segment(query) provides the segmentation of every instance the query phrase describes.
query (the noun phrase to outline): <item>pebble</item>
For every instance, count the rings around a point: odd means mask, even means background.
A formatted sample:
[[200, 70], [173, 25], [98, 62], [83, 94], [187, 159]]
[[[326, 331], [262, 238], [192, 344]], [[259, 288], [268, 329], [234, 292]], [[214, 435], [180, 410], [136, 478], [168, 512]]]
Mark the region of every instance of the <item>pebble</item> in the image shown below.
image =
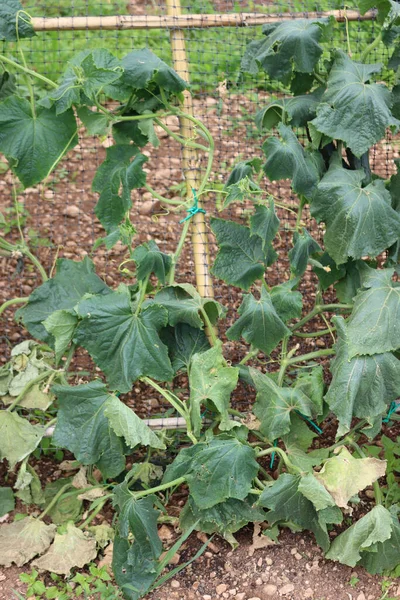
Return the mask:
[[207, 595], [203, 595], [203, 600], [212, 600], [212, 597], [210, 595], [206, 594]]
[[241, 592], [236, 595], [235, 600], [244, 600], [245, 596], [245, 593], [243, 592]]
[[313, 598], [314, 594], [314, 592], [312, 588], [307, 588], [304, 592], [304, 598]]
[[166, 525], [164, 524], [159, 528], [158, 532], [158, 536], [159, 536], [161, 540], [167, 541], [172, 539], [173, 538], [173, 534], [172, 530]]
[[68, 205], [70, 206], [66, 206], [63, 211], [63, 215], [72, 218], [77, 217], [80, 213], [81, 212], [78, 206], [74, 205]]
[[258, 597], [253, 597], [248, 600], [262, 600]]
[[232, 596], [236, 596], [237, 592], [236, 588], [231, 588], [233, 589], [228, 590], [228, 593]]
[[279, 590], [279, 594], [282, 596], [287, 595], [294, 591], [295, 588], [293, 584], [292, 583], [288, 583], [281, 588]]
[[273, 563], [272, 559], [268, 557], [264, 559], [266, 560], [265, 561], [267, 565], [271, 566]]
[[229, 587], [225, 584], [218, 584], [220, 585], [216, 586], [216, 592], [218, 595], [222, 595], [228, 588]]
[[268, 584], [263, 587], [263, 593], [267, 596], [273, 596], [276, 594], [277, 590], [277, 586], [272, 584]]
[[357, 600], [366, 600], [365, 594], [362, 592], [357, 596]]
[[262, 585], [263, 581], [262, 582], [262, 578], [257, 578], [255, 582], [256, 585], [258, 586]]
[[180, 582], [176, 580], [172, 580], [170, 583], [170, 585], [171, 587], [176, 589], [180, 587]]
[[302, 559], [302, 555], [301, 554], [297, 552], [294, 556], [297, 561], [298, 559], [298, 561]]

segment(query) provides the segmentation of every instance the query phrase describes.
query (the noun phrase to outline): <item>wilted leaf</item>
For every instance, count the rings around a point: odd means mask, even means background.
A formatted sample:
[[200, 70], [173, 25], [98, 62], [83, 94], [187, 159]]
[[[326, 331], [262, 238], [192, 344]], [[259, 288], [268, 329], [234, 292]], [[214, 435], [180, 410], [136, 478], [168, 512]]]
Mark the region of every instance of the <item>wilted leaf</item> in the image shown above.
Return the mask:
[[40, 425], [32, 425], [28, 420], [21, 417], [16, 413], [3, 410], [0, 413], [0, 460], [7, 459], [11, 469], [19, 462], [35, 450], [43, 436], [46, 428]]
[[56, 525], [46, 525], [43, 521], [30, 517], [0, 527], [0, 564], [8, 568], [13, 562], [19, 567], [23, 566], [36, 555], [44, 552], [50, 545], [54, 537], [56, 529]]
[[1, 517], [15, 509], [15, 501], [13, 492], [11, 487], [0, 487], [0, 517]]

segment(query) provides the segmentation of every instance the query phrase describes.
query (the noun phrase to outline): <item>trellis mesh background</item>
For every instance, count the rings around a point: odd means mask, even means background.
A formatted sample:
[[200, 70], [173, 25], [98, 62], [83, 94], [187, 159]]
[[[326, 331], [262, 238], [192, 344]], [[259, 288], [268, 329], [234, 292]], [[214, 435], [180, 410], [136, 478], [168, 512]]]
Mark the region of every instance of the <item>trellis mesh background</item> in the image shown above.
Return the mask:
[[[186, 28], [185, 33], [195, 113], [211, 131], [215, 139], [216, 151], [210, 187], [224, 184], [234, 163], [261, 155], [262, 139], [254, 124], [254, 113], [278, 93], [276, 87], [261, 75], [254, 77], [240, 75], [240, 61], [247, 43], [261, 34], [261, 26], [233, 27]], [[59, 256], [77, 260], [91, 253], [94, 240], [104, 232], [92, 213], [98, 197], [91, 190], [91, 183], [96, 169], [105, 157], [105, 148], [112, 142], [86, 136], [82, 129], [80, 143], [58, 166], [44, 189], [40, 186], [23, 191], [17, 186], [13, 189], [20, 208], [24, 234], [48, 270]], [[56, 81], [74, 53], [87, 48], [106, 48], [120, 57], [133, 49], [148, 47], [171, 65], [170, 29], [144, 29], [138, 30], [55, 31], [38, 33], [36, 38], [22, 42], [28, 64]], [[34, 17], [132, 15], [166, 15], [165, 0], [102, 0], [50, 0], [34, 2], [26, 0], [23, 7]], [[308, 11], [323, 11], [341, 8], [341, 4], [332, 0], [298, 0], [270, 3], [263, 0], [182, 0], [182, 13], [279, 13], [307, 19]], [[138, 230], [136, 244], [153, 238], [163, 251], [172, 252], [176, 246], [181, 227], [178, 222], [182, 215], [169, 214], [144, 190], [132, 191], [132, 219]], [[146, 166], [150, 185], [161, 194], [172, 198], [185, 196], [181, 146], [159, 130], [160, 146], [155, 149], [148, 147], [143, 151], [150, 159]], [[3, 301], [11, 297], [29, 295], [40, 280], [29, 263], [0, 257], [1, 273], [0, 290]], [[127, 255], [127, 248], [118, 243], [110, 252], [100, 247], [93, 255], [98, 274], [113, 288], [123, 279], [117, 268]], [[6, 225], [3, 229], [12, 240], [18, 238], [11, 172], [0, 157], [0, 211], [6, 215]], [[268, 282], [273, 285], [288, 277], [285, 256], [290, 246], [295, 215], [277, 210], [286, 228], [277, 240], [278, 262], [268, 270]], [[374, 20], [348, 22], [349, 41], [353, 57], [357, 59], [363, 47], [376, 36]], [[393, 172], [396, 153], [393, 141], [389, 139], [372, 152], [373, 169], [386, 178]], [[11, 347], [26, 335], [12, 320], [12, 311], [7, 311], [1, 322], [2, 362], [7, 360]], [[147, 394], [141, 385], [135, 385], [129, 400], [141, 414], [162, 412], [164, 408], [153, 392]], [[242, 294], [215, 281], [215, 297], [229, 309], [225, 325], [230, 325], [234, 313], [241, 301]], [[177, 281], [194, 281], [194, 265], [189, 243], [177, 268]], [[296, 204], [287, 183], [275, 184], [264, 179], [263, 186], [278, 199]], [[250, 207], [243, 203], [221, 213], [240, 222], [246, 222]], [[331, 47], [347, 49], [346, 24], [342, 23], [331, 41]], [[227, 345], [227, 358], [236, 361], [245, 355], [246, 344], [236, 343]], [[205, 203], [208, 215], [218, 213], [221, 197], [210, 193]], [[303, 286], [306, 306], [312, 303], [311, 273]], [[77, 368], [95, 369], [83, 352], [77, 361]], [[370, 57], [371, 61], [386, 61], [383, 45]], [[237, 402], [248, 403], [252, 396], [242, 390], [237, 395]], [[13, 57], [17, 53], [14, 44], [4, 44], [3, 51]], [[178, 122], [172, 116], [167, 124], [178, 132]], [[314, 236], [319, 238], [322, 232], [310, 223]], [[217, 248], [211, 238], [211, 262]], [[200, 156], [199, 168], [204, 169], [206, 157]]]

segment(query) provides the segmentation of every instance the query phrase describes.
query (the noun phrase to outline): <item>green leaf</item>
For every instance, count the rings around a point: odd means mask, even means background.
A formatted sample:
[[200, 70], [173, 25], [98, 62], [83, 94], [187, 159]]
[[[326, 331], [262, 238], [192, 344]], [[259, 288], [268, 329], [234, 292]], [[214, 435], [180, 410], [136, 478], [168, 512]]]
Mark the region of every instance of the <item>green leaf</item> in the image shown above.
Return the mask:
[[164, 477], [163, 482], [167, 483], [179, 477], [185, 476], [193, 499], [199, 509], [208, 509], [230, 498], [244, 500], [250, 492], [252, 481], [257, 474], [259, 468], [255, 458], [255, 452], [251, 447], [240, 443], [237, 439], [224, 436], [218, 436], [207, 442], [200, 442], [194, 446], [182, 449], [172, 464], [167, 467]]
[[[63, 494], [50, 509], [48, 514], [54, 524], [59, 525], [67, 523], [70, 521], [77, 521], [82, 513], [83, 504], [77, 495], [71, 495]], [[73, 477], [67, 478], [60, 478], [46, 485], [44, 492], [44, 504], [46, 508], [54, 499], [57, 494], [66, 484], [71, 484], [72, 487]]]
[[295, 389], [301, 390], [309, 399], [311, 402], [312, 417], [317, 417], [323, 415], [323, 404], [324, 382], [324, 377], [323, 368], [320, 364], [319, 366], [314, 367], [308, 372], [302, 372], [297, 377], [294, 384]]
[[83, 318], [78, 327], [76, 335], [76, 341], [87, 350], [97, 364], [104, 372], [112, 389], [117, 389], [123, 393], [130, 391], [132, 383], [140, 377], [147, 376], [152, 377], [159, 381], [170, 381], [173, 376], [173, 370], [170, 363], [166, 346], [161, 341], [157, 332], [167, 324], [167, 312], [165, 308], [154, 303], [142, 310], [139, 314], [135, 314], [132, 307], [129, 290], [125, 287], [106, 296], [94, 297], [83, 300], [77, 307], [78, 314]]
[[114, 395], [109, 395], [104, 412], [104, 415], [108, 418], [111, 427], [118, 437], [124, 437], [126, 443], [129, 447], [134, 448], [139, 444], [159, 449], [165, 449], [165, 446], [158, 437], [145, 423], [141, 418], [136, 415], [134, 411], [122, 402]]
[[[299, 527], [313, 531], [319, 545], [326, 551], [329, 546], [329, 538], [326, 527], [326, 515], [319, 514], [314, 504], [300, 491], [299, 487], [302, 481], [302, 477], [284, 473], [272, 485], [264, 489], [259, 499], [259, 505], [268, 509], [267, 518], [269, 524], [273, 524], [280, 521], [288, 521], [293, 523]], [[307, 477], [307, 483], [303, 489], [307, 495], [311, 494], [314, 498], [317, 505], [326, 504], [327, 498], [321, 500], [320, 489], [317, 482], [312, 483], [312, 475]]]
[[[296, 413], [291, 415], [291, 425], [289, 433], [285, 434], [282, 438], [286, 448], [287, 453], [290, 459], [290, 461], [295, 454], [298, 458], [302, 458], [302, 454], [298, 454], [297, 451], [307, 452], [312, 443], [314, 438], [317, 437], [316, 432], [309, 427], [304, 419]], [[316, 464], [314, 460], [312, 460], [312, 467]], [[297, 464], [295, 459], [293, 464]], [[310, 470], [306, 468], [305, 471]]]
[[359, 259], [366, 255], [374, 257], [397, 241], [400, 236], [400, 215], [391, 207], [391, 197], [382, 180], [375, 180], [365, 187], [361, 187], [365, 175], [364, 171], [350, 171], [335, 162], [318, 185], [311, 204], [311, 213], [318, 222], [324, 221], [326, 225], [326, 232], [324, 239], [326, 249], [338, 265], [346, 263], [349, 258]]
[[257, 236], [252, 236], [249, 228], [231, 221], [226, 221], [222, 219], [211, 218], [211, 228], [217, 239], [219, 250], [212, 269], [213, 274], [227, 283], [248, 290], [253, 282], [263, 277], [266, 267], [270, 265], [276, 260], [277, 256], [272, 247], [264, 248], [262, 240]]
[[317, 480], [313, 474], [308, 474], [301, 477], [298, 489], [304, 496], [312, 502], [317, 510], [320, 511], [332, 506], [335, 506], [335, 502], [333, 498], [322, 484]]
[[77, 109], [77, 113], [79, 118], [82, 122], [90, 136], [104, 136], [108, 133], [110, 125], [110, 121], [107, 115], [99, 112], [95, 112], [91, 110], [86, 106], [82, 106]]
[[254, 158], [246, 161], [241, 161], [236, 164], [233, 169], [229, 176], [225, 186], [225, 190], [226, 189], [244, 179], [251, 179], [253, 175], [253, 171], [259, 172], [261, 167], [262, 161], [258, 158]]
[[230, 540], [233, 533], [250, 523], [266, 521], [266, 514], [262, 509], [254, 505], [256, 498], [255, 496], [249, 496], [243, 500], [239, 500], [231, 498], [223, 502], [205, 510], [199, 509], [190, 495], [180, 515], [180, 527], [184, 532], [194, 526], [196, 530], [209, 534], [217, 533], [222, 536]]
[[[0, 75], [0, 101], [14, 94], [16, 90], [15, 77], [10, 73], [6, 71], [2, 71]], [[2, 225], [6, 225], [5, 221]]]
[[260, 204], [255, 206], [255, 213], [250, 218], [250, 231], [252, 236], [257, 235], [262, 241], [262, 249], [264, 250], [266, 245], [269, 246], [279, 229], [280, 221], [276, 214], [273, 199], [271, 199], [268, 207]]
[[255, 123], [260, 131], [271, 129], [281, 122], [283, 113], [288, 116], [288, 122], [294, 127], [303, 127], [316, 116], [316, 109], [321, 99], [324, 90], [322, 87], [309, 94], [300, 95], [290, 98], [277, 99], [271, 102], [265, 107], [257, 112], [255, 116]]
[[44, 555], [32, 562], [32, 566], [37, 568], [61, 575], [68, 575], [73, 567], [83, 568], [87, 564], [96, 558], [97, 554], [96, 545], [96, 540], [92, 537], [87, 537], [82, 530], [69, 523], [66, 527], [66, 532], [62, 534], [56, 533], [53, 544], [48, 551]]
[[175, 71], [148, 49], [133, 50], [123, 58], [122, 63], [124, 71], [121, 82], [133, 89], [146, 89], [155, 84], [163, 89], [176, 94], [180, 93], [188, 87], [187, 84]]
[[30, 561], [35, 555], [43, 553], [49, 546], [54, 538], [56, 528], [55, 524], [47, 525], [42, 521], [29, 516], [21, 520], [8, 524], [0, 526], [0, 562], [1, 566], [10, 567], [14, 562], [19, 568]]
[[399, 519], [397, 515], [397, 507], [392, 507], [391, 513], [392, 521], [392, 530], [390, 538], [384, 541], [377, 542], [376, 544], [368, 548], [367, 551], [361, 553], [361, 559], [359, 564], [363, 566], [369, 573], [374, 575], [393, 570], [400, 562], [400, 526]]
[[313, 254], [321, 250], [319, 245], [311, 236], [305, 228], [303, 228], [302, 233], [294, 232], [293, 239], [294, 245], [288, 254], [290, 261], [290, 268], [292, 273], [297, 276], [303, 275], [307, 268], [309, 257]]
[[76, 121], [72, 110], [68, 110], [61, 116], [57, 116], [54, 109], [36, 108], [36, 114], [32, 113], [31, 105], [27, 100], [14, 96], [10, 96], [1, 103], [0, 120], [0, 151], [5, 154], [13, 171], [25, 187], [33, 186], [47, 178], [64, 155], [78, 143], [77, 128]]
[[71, 451], [83, 465], [97, 464], [105, 478], [117, 477], [125, 467], [122, 443], [112, 429], [109, 421], [104, 413], [107, 406], [107, 402], [111, 396], [107, 391], [106, 387], [99, 379], [89, 383], [76, 386], [69, 386], [57, 385], [52, 388], [58, 399], [59, 405], [58, 417], [53, 439], [55, 444]]
[[149, 159], [139, 152], [137, 148], [131, 145], [118, 145], [108, 147], [106, 159], [97, 170], [92, 185], [92, 190], [101, 194], [94, 211], [108, 234], [114, 231], [121, 222], [132, 205], [130, 193], [132, 189], [143, 187], [146, 181], [146, 174], [143, 170], [143, 164]]
[[365, 263], [361, 260], [353, 261], [351, 260], [343, 266], [341, 268], [345, 269], [345, 275], [336, 283], [335, 288], [337, 296], [340, 302], [347, 303], [352, 303], [354, 298], [362, 285], [361, 277]]
[[1, 441], [0, 454], [0, 460], [7, 459], [9, 463], [9, 468], [13, 469], [16, 464], [21, 461], [35, 450], [42, 438], [46, 428], [40, 425], [32, 425], [28, 420], [21, 417], [16, 413], [3, 410], [0, 413], [0, 437]]
[[19, 39], [32, 37], [36, 35], [32, 26], [29, 15], [25, 12], [19, 0], [2, 0], [0, 8], [0, 41], [16, 41]]
[[298, 411], [311, 418], [312, 412], [312, 404], [309, 398], [299, 389], [294, 388], [280, 387], [269, 377], [263, 374], [256, 369], [250, 369], [252, 378], [257, 391], [256, 402], [253, 408], [254, 415], [261, 421], [260, 430], [268, 439], [273, 440], [289, 432], [291, 425], [291, 415], [293, 411]]
[[262, 147], [264, 153], [267, 158], [263, 168], [265, 173], [271, 181], [290, 178], [292, 187], [296, 193], [310, 198], [320, 178], [320, 174], [322, 169], [322, 158], [320, 154], [313, 151], [304, 150], [297, 137], [290, 127], [280, 123], [277, 128], [281, 138], [269, 137], [264, 143]]
[[227, 365], [222, 353], [222, 344], [219, 344], [202, 353], [194, 355], [190, 365], [189, 376], [190, 398], [190, 414], [195, 436], [199, 436], [202, 424], [201, 417], [202, 406], [207, 406], [209, 400], [222, 418], [219, 424], [220, 430], [229, 430], [233, 427], [239, 424], [229, 419], [228, 409], [230, 405], [230, 397], [232, 392], [236, 387], [238, 381], [239, 369]]
[[43, 323], [44, 326], [48, 332], [55, 340], [54, 348], [55, 348], [56, 361], [59, 362], [69, 345], [72, 339], [78, 322], [78, 318], [73, 312], [65, 310], [57, 310], [48, 316]]
[[250, 344], [268, 354], [274, 349], [283, 338], [290, 335], [291, 333], [279, 316], [274, 307], [271, 296], [263, 287], [261, 290], [260, 300], [256, 300], [252, 294], [245, 295], [242, 304], [238, 310], [239, 318], [227, 331], [227, 337], [231, 340], [238, 340], [241, 336]]
[[302, 294], [297, 291], [293, 291], [293, 288], [298, 285], [298, 279], [292, 279], [273, 287], [270, 291], [270, 295], [272, 303], [278, 315], [284, 322], [301, 317], [303, 304], [302, 301]]
[[396, 1], [390, 0], [358, 0], [358, 6], [360, 10], [361, 14], [365, 14], [369, 10], [374, 8], [378, 8], [378, 13], [377, 17], [378, 23], [385, 24], [384, 31], [386, 29], [391, 32], [389, 26], [394, 24], [397, 20], [400, 15], [400, 10], [398, 5]]
[[329, 21], [325, 19], [313, 20], [305, 19], [297, 19], [276, 24], [263, 26], [263, 33], [267, 36], [265, 40], [251, 42], [248, 46], [242, 61], [242, 70], [255, 74], [261, 69], [265, 70], [270, 77], [286, 84], [290, 81], [293, 70], [302, 73], [312, 73], [314, 68], [322, 54], [322, 48], [319, 43], [324, 29]]
[[138, 280], [143, 281], [153, 273], [156, 275], [160, 282], [164, 285], [166, 277], [170, 270], [172, 264], [172, 260], [171, 256], [160, 251], [156, 243], [152, 239], [148, 242], [136, 247], [132, 255], [137, 267], [136, 274]]
[[343, 446], [335, 450], [336, 455], [326, 461], [320, 472], [315, 474], [318, 481], [324, 485], [327, 490], [333, 497], [337, 506], [345, 508], [348, 508], [348, 501], [356, 494], [370, 485], [379, 478], [384, 476], [386, 471], [386, 461], [382, 461], [374, 458], [363, 458], [357, 459], [353, 457], [347, 449]]
[[123, 592], [124, 596], [127, 600], [138, 600], [149, 591], [150, 587], [158, 576], [158, 573], [145, 571], [136, 568], [136, 565], [132, 565], [128, 563], [131, 545], [128, 540], [117, 535], [114, 540], [113, 545], [113, 550], [112, 567], [116, 583]]
[[378, 543], [382, 543], [390, 538], [393, 526], [393, 522], [390, 512], [379, 504], [350, 527], [334, 539], [330, 548], [326, 555], [326, 558], [338, 561], [349, 566], [354, 567], [362, 557], [361, 553], [369, 549]]
[[178, 323], [174, 328], [170, 327], [160, 330], [160, 337], [163, 343], [168, 347], [168, 351], [172, 366], [175, 372], [177, 372], [182, 369], [188, 370], [189, 365], [194, 355], [206, 351], [211, 347], [204, 331], [190, 326], [185, 323]]
[[[321, 255], [316, 257], [316, 259], [310, 261], [314, 272], [317, 276], [323, 292], [333, 284], [346, 276], [346, 268], [343, 266], [337, 267], [335, 262], [327, 252], [325, 252]], [[346, 303], [348, 301], [342, 300]], [[350, 298], [349, 302], [351, 302]]]
[[350, 428], [353, 417], [365, 418], [370, 422], [387, 410], [387, 405], [398, 397], [400, 386], [400, 361], [390, 352], [368, 356], [356, 356], [349, 360], [349, 342], [347, 329], [343, 317], [334, 317], [332, 320], [336, 327], [338, 338], [335, 348], [336, 355], [330, 366], [333, 377], [325, 398], [332, 412], [338, 417], [340, 426], [337, 435], [344, 435]]
[[203, 329], [204, 323], [200, 315], [200, 311], [204, 310], [207, 314], [212, 324], [215, 324], [220, 316], [224, 314], [225, 310], [217, 301], [209, 298], [202, 298], [195, 288], [189, 284], [182, 283], [169, 286], [163, 289], [155, 295], [155, 302], [165, 307], [168, 312], [168, 321], [169, 325], [174, 326], [180, 323], [185, 323], [194, 328]]
[[358, 293], [354, 300], [354, 307], [348, 323], [348, 334], [349, 342], [348, 347], [350, 359], [357, 355], [372, 354], [377, 354], [395, 350], [400, 347], [400, 285], [392, 280], [394, 269], [387, 269], [375, 270], [371, 269], [363, 279], [363, 288]]
[[385, 136], [386, 128], [390, 127], [397, 128], [400, 122], [391, 115], [392, 96], [390, 92], [385, 85], [369, 82], [372, 76], [381, 71], [382, 65], [377, 63], [373, 65], [358, 63], [352, 60], [343, 51], [337, 51], [334, 63], [329, 74], [326, 91], [317, 109], [317, 116], [311, 123], [317, 130], [333, 139], [343, 140], [356, 157], [360, 157], [371, 147]]
[[2, 517], [6, 514], [14, 510], [15, 506], [15, 501], [13, 492], [11, 487], [0, 487], [0, 517]]
[[57, 264], [57, 271], [55, 276], [34, 290], [25, 306], [17, 312], [17, 318], [21, 319], [24, 325], [32, 336], [51, 344], [55, 342], [42, 323], [54, 312], [60, 310], [71, 310], [85, 294], [107, 294], [110, 290], [106, 285], [94, 272], [94, 263], [86, 256], [83, 261], [77, 262], [66, 259], [58, 259]]

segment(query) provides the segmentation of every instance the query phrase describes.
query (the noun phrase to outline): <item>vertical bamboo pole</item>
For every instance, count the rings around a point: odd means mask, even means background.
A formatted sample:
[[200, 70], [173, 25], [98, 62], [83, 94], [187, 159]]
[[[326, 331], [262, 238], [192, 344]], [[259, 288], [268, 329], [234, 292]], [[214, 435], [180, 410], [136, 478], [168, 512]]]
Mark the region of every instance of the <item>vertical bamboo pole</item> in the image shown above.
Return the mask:
[[[197, 289], [202, 297], [214, 297], [212, 282], [209, 271], [210, 260], [209, 256], [208, 239], [204, 213], [197, 213], [191, 220], [191, 231]], [[187, 58], [184, 34], [184, 30], [173, 28], [170, 34], [174, 66], [175, 70], [185, 81], [189, 82], [189, 66]], [[183, 165], [188, 199], [193, 198], [192, 189], [198, 189], [199, 184], [198, 157], [196, 149], [183, 147]], [[192, 122], [181, 117], [180, 122], [181, 133], [184, 138], [191, 139], [194, 134], [194, 127]], [[181, 7], [180, 0], [166, 0], [167, 14], [173, 17], [181, 16]], [[193, 106], [191, 94], [185, 90], [184, 95], [183, 111], [193, 116]], [[199, 198], [199, 207], [201, 203]]]

